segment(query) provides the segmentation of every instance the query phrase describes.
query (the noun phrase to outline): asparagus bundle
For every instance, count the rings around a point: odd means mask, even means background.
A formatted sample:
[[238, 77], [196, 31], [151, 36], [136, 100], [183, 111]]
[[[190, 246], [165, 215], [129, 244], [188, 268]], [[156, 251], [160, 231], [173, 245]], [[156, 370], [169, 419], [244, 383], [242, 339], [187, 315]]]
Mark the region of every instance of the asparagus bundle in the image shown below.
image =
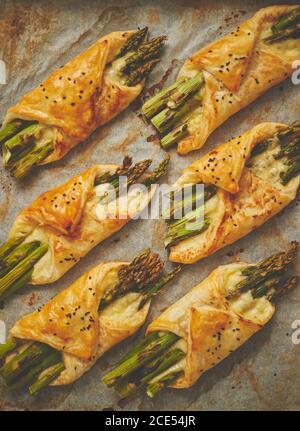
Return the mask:
[[[127, 187], [138, 182], [138, 181], [148, 169], [152, 162], [151, 158], [142, 161], [138, 163], [131, 167], [132, 161], [130, 158], [125, 158], [123, 162], [123, 167], [116, 170], [116, 172], [112, 173], [105, 174], [95, 180], [95, 186], [103, 184], [110, 184], [113, 188], [104, 193], [100, 200], [108, 202], [115, 198], [119, 196], [120, 192], [120, 187], [119, 180], [121, 176], [126, 178]], [[151, 184], [155, 184], [162, 176], [166, 174], [170, 158], [169, 156], [166, 156], [162, 162], [156, 167], [151, 175], [147, 175], [140, 183], [147, 186], [151, 186]]]
[[295, 38], [296, 39], [300, 38], [300, 7], [294, 9], [280, 18], [277, 23], [274, 24], [271, 29], [273, 34], [264, 40], [268, 43], [273, 43], [277, 42], [291, 38]]
[[[155, 95], [145, 102], [142, 108], [143, 113], [156, 129], [159, 135], [161, 146], [166, 149], [177, 143], [179, 153], [183, 155], [191, 151], [201, 148], [210, 134], [232, 115], [253, 101], [265, 91], [280, 82], [282, 75], [286, 77], [291, 74], [293, 62], [299, 58], [300, 16], [300, 7], [288, 6], [272, 6], [260, 10], [250, 19], [242, 23], [229, 34], [194, 53], [184, 64], [175, 83]], [[277, 48], [277, 44], [286, 41], [292, 41]], [[276, 67], [270, 67], [271, 60]]]
[[[121, 397], [126, 397], [141, 389], [146, 391], [149, 397], [153, 398], [162, 389], [171, 385], [178, 388], [191, 386], [205, 370], [215, 365], [239, 346], [270, 319], [274, 311], [272, 303], [275, 298], [297, 285], [298, 277], [286, 277], [286, 270], [288, 266], [295, 258], [298, 244], [294, 242], [288, 251], [276, 254], [254, 265], [250, 264], [232, 264], [218, 268], [206, 280], [196, 287], [176, 304], [171, 307], [150, 325], [146, 336], [123, 357], [119, 363], [101, 379], [106, 385], [115, 389]], [[249, 333], [249, 328], [243, 327], [236, 313], [240, 314], [248, 320], [248, 326], [253, 319], [253, 311], [257, 311]], [[224, 286], [223, 274], [227, 272], [233, 276], [231, 283]], [[173, 328], [175, 332], [163, 330], [156, 330], [160, 328]], [[212, 282], [216, 279], [219, 286], [217, 291]], [[196, 369], [195, 375], [191, 378], [183, 375], [193, 373]], [[223, 304], [224, 309], [217, 310], [218, 305], [210, 304]], [[202, 313], [208, 313], [206, 319], [201, 320]], [[226, 298], [220, 297], [223, 288]], [[199, 320], [192, 320], [197, 318], [195, 309], [199, 314]], [[185, 357], [189, 351], [189, 359]], [[185, 317], [191, 313], [191, 318]], [[216, 321], [211, 321], [213, 315]], [[189, 333], [185, 335], [185, 328]], [[186, 361], [197, 361], [192, 363]]]
[[[48, 251], [49, 245], [40, 241], [30, 239], [31, 231], [26, 235], [14, 231], [14, 236], [0, 247], [0, 298], [3, 299], [14, 293], [26, 284], [31, 282], [32, 274], [35, 266]], [[150, 160], [145, 160], [133, 165], [131, 159], [125, 157], [122, 168], [117, 168], [114, 172], [110, 172], [95, 177], [94, 184], [94, 192], [99, 185], [109, 185], [109, 192], [104, 191], [102, 196], [99, 197], [101, 204], [108, 204], [112, 199], [116, 199], [119, 195], [119, 176], [127, 176], [127, 187], [140, 181], [148, 187], [152, 184], [159, 180], [160, 177], [166, 173], [169, 157], [167, 156], [154, 170], [152, 174], [146, 172], [152, 161]], [[70, 208], [70, 202], [76, 202], [72, 198], [72, 194], [68, 197], [65, 190], [66, 208]], [[57, 197], [55, 197], [50, 200], [56, 210], [58, 206], [55, 202]], [[128, 192], [127, 188], [121, 191], [123, 194]], [[72, 191], [74, 191], [74, 187], [75, 181], [72, 185]], [[73, 252], [71, 257], [75, 258]], [[67, 257], [67, 263], [69, 258]]]
[[[182, 200], [171, 206], [171, 211], [170, 218], [167, 222], [167, 230], [165, 236], [165, 247], [170, 247], [188, 238], [198, 235], [208, 228], [210, 223], [209, 218], [205, 212], [205, 203], [215, 195], [217, 187], [210, 185], [204, 187], [204, 193], [199, 195], [196, 187], [192, 187], [191, 196], [187, 198], [184, 194]], [[188, 212], [183, 217], [178, 219], [176, 216], [181, 213], [183, 208], [188, 208], [196, 204], [196, 208], [192, 209]], [[198, 206], [197, 205], [200, 201], [204, 201], [202, 205]]]
[[35, 264], [45, 255], [48, 250], [48, 245], [38, 241], [26, 242], [26, 238], [20, 236], [19, 238], [13, 238], [9, 240], [0, 247], [0, 298], [3, 299], [14, 293], [30, 281]]
[[188, 127], [189, 119], [192, 118], [192, 111], [198, 107], [201, 100], [201, 91], [204, 85], [204, 80], [203, 75], [201, 72], [190, 78], [181, 78], [172, 85], [159, 93], [145, 103], [142, 108], [144, 114], [151, 122], [160, 134], [160, 141], [163, 148], [167, 149], [179, 140], [188, 135]]
[[[10, 336], [5, 344], [0, 346], [0, 360], [3, 364], [0, 370], [0, 374], [10, 390], [18, 390], [27, 388], [32, 396], [56, 380], [65, 369], [64, 359], [61, 352], [46, 344], [35, 341], [26, 341]], [[163, 263], [158, 254], [152, 253], [149, 248], [135, 258], [128, 265], [119, 267], [116, 283], [108, 289], [102, 297], [98, 309], [99, 316], [110, 305], [129, 294], [133, 292], [139, 292], [139, 309], [145, 307], [157, 293], [161, 288], [174, 278], [181, 268], [180, 266], [162, 276], [163, 267]], [[91, 312], [85, 312], [83, 316], [90, 316]], [[60, 308], [65, 309], [66, 305], [62, 302]]]
[[[21, 118], [16, 118], [17, 114], [7, 121], [0, 131], [0, 142], [3, 146], [4, 158], [4, 163], [14, 177], [21, 179], [27, 175], [34, 166], [59, 158], [73, 145], [69, 133], [60, 120], [63, 113], [56, 119], [44, 123], [42, 119], [35, 118], [31, 111], [27, 114], [27, 102], [31, 103], [29, 94], [25, 96], [26, 104], [24, 113], [17, 110]], [[121, 49], [115, 52], [114, 56], [104, 68], [102, 72], [105, 76], [102, 90], [106, 95], [105, 101], [118, 97], [115, 90], [118, 86], [123, 86], [122, 90], [131, 98], [136, 98], [134, 87], [142, 86], [136, 89], [140, 92], [145, 79], [159, 60], [166, 37], [162, 36], [148, 40], [148, 28], [146, 27], [133, 33], [129, 36], [125, 33], [120, 37], [127, 38]], [[101, 79], [98, 84], [94, 80], [90, 69], [84, 72], [82, 67], [81, 77], [72, 77], [69, 69], [65, 78], [63, 70], [54, 73], [45, 83], [40, 85], [39, 89], [33, 91], [40, 91], [39, 98], [41, 112], [46, 108], [40, 100], [45, 100], [44, 104], [53, 103], [54, 107], [51, 108], [51, 116], [55, 115], [54, 108], [66, 104], [65, 121], [76, 119], [76, 107], [83, 103], [86, 96], [92, 86], [96, 85], [93, 96], [101, 96], [100, 85]], [[110, 118], [101, 119], [102, 112], [94, 113], [96, 120], [95, 128], [109, 120]], [[69, 63], [75, 68], [74, 75], [81, 63], [75, 59]], [[61, 93], [62, 88], [56, 84], [60, 81], [65, 83], [67, 89]], [[75, 97], [69, 98], [74, 87], [78, 86]], [[83, 124], [82, 115], [80, 110], [80, 116], [77, 120], [78, 125]], [[104, 40], [105, 44], [99, 46], [101, 51], [108, 42], [109, 38]], [[113, 112], [116, 108], [108, 107], [114, 116], [119, 112]], [[80, 138], [84, 139], [88, 136], [85, 131]], [[22, 118], [30, 116], [34, 117], [29, 121]], [[34, 113], [37, 109], [35, 97], [34, 99]], [[67, 87], [71, 85], [74, 85], [68, 94]], [[118, 34], [112, 34], [112, 42], [115, 37], [119, 37]], [[53, 85], [55, 87], [48, 93], [47, 89]], [[74, 131], [74, 137], [78, 143], [78, 137]], [[69, 105], [73, 108], [74, 112], [70, 112]], [[123, 108], [120, 103], [116, 101], [115, 105], [119, 105]], [[98, 49], [95, 44], [91, 49]], [[67, 142], [62, 145], [62, 138]], [[94, 99], [92, 105], [96, 105]], [[41, 117], [45, 119], [45, 114]], [[72, 129], [70, 133], [72, 138]]]
[[[295, 199], [300, 182], [299, 150], [300, 134], [299, 121], [289, 126], [277, 123], [261, 123], [242, 134], [219, 146], [186, 168], [173, 186], [173, 190], [179, 191], [187, 185], [204, 184], [204, 189], [207, 193], [202, 202], [196, 199], [198, 192], [190, 198], [190, 202], [195, 204], [195, 208], [186, 214], [167, 221], [165, 244], [170, 250], [170, 260], [179, 263], [193, 263], [210, 255], [225, 246], [233, 243], [257, 228], [275, 215]], [[178, 216], [183, 205], [179, 205]]]
[[263, 157], [266, 151], [272, 151], [273, 165], [274, 166], [278, 165], [280, 172], [280, 181], [282, 185], [286, 185], [295, 177], [300, 174], [300, 122], [296, 121], [283, 131], [280, 131], [271, 138], [262, 142], [255, 147], [251, 153], [251, 157], [248, 163], [248, 166], [254, 168], [259, 160]]

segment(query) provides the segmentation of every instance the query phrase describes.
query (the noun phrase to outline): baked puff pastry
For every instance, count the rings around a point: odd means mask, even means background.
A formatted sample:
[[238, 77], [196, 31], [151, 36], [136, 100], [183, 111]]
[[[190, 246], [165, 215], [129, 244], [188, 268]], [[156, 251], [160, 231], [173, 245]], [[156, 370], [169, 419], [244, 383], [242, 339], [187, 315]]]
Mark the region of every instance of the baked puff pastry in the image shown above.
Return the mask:
[[241, 24], [229, 34], [194, 53], [183, 65], [176, 83], [155, 96], [144, 104], [143, 111], [160, 133], [161, 143], [165, 149], [177, 142], [178, 154], [184, 155], [202, 147], [211, 133], [231, 116], [245, 107], [271, 88], [290, 76], [293, 71], [293, 63], [300, 58], [300, 8], [296, 6], [283, 5], [281, 6], [271, 6], [260, 10], [251, 18]]
[[285, 269], [295, 257], [298, 244], [293, 242], [288, 251], [276, 254], [261, 262], [250, 264], [243, 262], [219, 266], [204, 280], [179, 300], [168, 308], [148, 326], [143, 343], [128, 353], [121, 363], [104, 376], [103, 380], [107, 385], [112, 386], [123, 396], [127, 396], [139, 388], [147, 389], [148, 396], [152, 397], [167, 385], [177, 389], [191, 387], [203, 373], [216, 365], [242, 345], [271, 319], [275, 311], [274, 298], [297, 284], [298, 277], [286, 278]]
[[[164, 160], [152, 174], [146, 172], [152, 160], [145, 160], [131, 166], [131, 159], [125, 158], [123, 166], [111, 165], [95, 165], [75, 176], [62, 185], [44, 193], [31, 204], [20, 212], [11, 228], [7, 242], [0, 247], [0, 295], [4, 296], [9, 294], [26, 283], [35, 284], [46, 284], [51, 283], [59, 279], [93, 248], [114, 233], [118, 231], [132, 219], [137, 217], [147, 206], [155, 192], [155, 186], [151, 187], [165, 171], [168, 163], [168, 159]], [[120, 177], [127, 177], [127, 185], [121, 187], [119, 181]]]
[[[216, 148], [184, 170], [182, 175], [175, 183], [173, 187], [175, 191], [180, 191], [189, 186], [196, 189], [198, 184], [204, 184], [204, 201], [203, 205], [174, 220], [167, 220], [167, 228], [165, 243], [170, 251], [170, 261], [191, 264], [210, 255], [225, 246], [233, 243], [264, 223], [280, 211], [295, 199], [300, 180], [299, 152], [300, 148], [300, 129], [298, 121], [290, 126], [277, 123], [262, 123], [254, 127], [243, 134]], [[202, 195], [202, 191], [193, 190], [193, 193]], [[191, 224], [198, 217], [198, 224]]]
[[[88, 272], [40, 308], [17, 321], [10, 331], [10, 336], [5, 346], [5, 352], [0, 353], [3, 364], [0, 373], [10, 388], [15, 389], [30, 386], [30, 392], [35, 393], [46, 385], [64, 385], [72, 383], [93, 366], [99, 357], [111, 348], [136, 332], [145, 321], [152, 297], [157, 294], [158, 290], [174, 277], [178, 270], [177, 268], [168, 274], [162, 275], [163, 262], [158, 255], [148, 249], [129, 262], [115, 262], [101, 263]], [[52, 354], [54, 363], [48, 362]], [[33, 371], [37, 365], [38, 372]]]
[[0, 133], [0, 142], [4, 143], [4, 161], [6, 165], [17, 178], [21, 178], [27, 174], [33, 165], [49, 163], [62, 158], [77, 144], [87, 139], [95, 129], [111, 120], [133, 102], [141, 92], [145, 83], [145, 79], [153, 67], [159, 60], [165, 37], [158, 37], [148, 41], [147, 36], [148, 28], [135, 31], [113, 32], [101, 38], [89, 48], [52, 73], [44, 82], [27, 94], [14, 106], [9, 109], [4, 120], [4, 125]]

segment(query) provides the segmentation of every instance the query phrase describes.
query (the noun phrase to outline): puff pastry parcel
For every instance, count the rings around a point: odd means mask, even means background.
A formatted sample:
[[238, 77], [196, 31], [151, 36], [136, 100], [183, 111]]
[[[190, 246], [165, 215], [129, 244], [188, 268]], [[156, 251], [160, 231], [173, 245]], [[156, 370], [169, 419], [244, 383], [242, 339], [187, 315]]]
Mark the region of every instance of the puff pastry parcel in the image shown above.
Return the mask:
[[10, 388], [15, 389], [30, 386], [30, 392], [35, 393], [48, 384], [63, 385], [72, 383], [93, 366], [97, 359], [112, 347], [136, 332], [145, 321], [152, 297], [178, 272], [178, 268], [167, 274], [162, 276], [163, 262], [158, 255], [147, 249], [130, 262], [113, 262], [101, 263], [82, 276], [70, 286], [34, 312], [25, 316], [15, 323], [6, 344], [0, 349], [0, 358], [3, 362], [0, 373]]
[[[204, 204], [179, 218], [174, 220], [167, 220], [167, 229], [165, 243], [170, 250], [170, 261], [189, 264], [206, 257], [225, 246], [233, 243], [264, 223], [280, 211], [295, 199], [300, 181], [299, 153], [300, 149], [300, 130], [299, 122], [289, 126], [277, 123], [262, 123], [254, 127], [243, 134], [216, 148], [184, 170], [182, 176], [174, 183], [174, 190], [179, 191], [188, 186], [197, 188], [197, 184], [204, 184]], [[193, 224], [194, 218], [198, 218], [198, 223]]]
[[186, 60], [179, 74], [178, 81], [171, 86], [155, 96], [144, 104], [143, 111], [160, 133], [162, 147], [167, 148], [176, 142], [178, 153], [182, 155], [202, 147], [211, 133], [231, 116], [245, 107], [256, 99], [269, 89], [289, 77], [293, 71], [293, 63], [300, 58], [300, 8], [296, 6], [283, 5], [281, 6], [271, 6], [260, 10], [250, 19], [242, 23], [229, 34], [194, 53], [191, 57]]
[[217, 267], [208, 277], [166, 310], [148, 326], [145, 337], [140, 345], [127, 354], [121, 363], [104, 376], [103, 380], [107, 385], [112, 386], [123, 396], [127, 396], [137, 389], [145, 387], [150, 398], [166, 386], [177, 388], [187, 388], [193, 385], [204, 372], [213, 367], [237, 349], [266, 324], [272, 317], [275, 311], [274, 298], [297, 284], [298, 277], [287, 277], [285, 273], [286, 266], [295, 258], [298, 243], [292, 243], [291, 248], [286, 252], [276, 254], [257, 264], [235, 263]]
[[158, 61], [166, 37], [158, 37], [149, 41], [147, 39], [147, 28], [135, 31], [113, 32], [101, 38], [89, 48], [52, 73], [43, 83], [28, 93], [14, 106], [9, 109], [4, 120], [4, 125], [0, 133], [0, 142], [4, 143], [4, 162], [15, 177], [20, 178], [26, 175], [33, 165], [47, 163], [60, 159], [79, 143], [87, 139], [95, 129], [109, 121], [125, 109], [141, 92], [145, 83], [145, 79], [153, 67]]
[[[119, 230], [132, 219], [137, 217], [147, 206], [155, 192], [155, 186], [151, 187], [151, 183], [156, 181], [164, 173], [169, 159], [165, 159], [151, 175], [146, 172], [152, 160], [145, 160], [131, 166], [131, 160], [126, 158], [122, 167], [115, 165], [95, 165], [75, 176], [65, 183], [51, 190], [44, 193], [31, 204], [19, 213], [10, 231], [8, 241], [0, 247], [0, 295], [3, 296], [11, 293], [28, 282], [32, 284], [46, 284], [51, 283], [59, 279], [95, 246]], [[127, 188], [119, 187], [119, 176], [127, 176]]]

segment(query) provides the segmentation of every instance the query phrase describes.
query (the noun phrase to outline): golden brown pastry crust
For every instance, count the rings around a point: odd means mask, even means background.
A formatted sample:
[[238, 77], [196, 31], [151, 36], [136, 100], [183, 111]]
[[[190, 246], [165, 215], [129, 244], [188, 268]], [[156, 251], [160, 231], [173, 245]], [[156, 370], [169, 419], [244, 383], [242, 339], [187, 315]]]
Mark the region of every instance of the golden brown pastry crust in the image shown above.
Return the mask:
[[126, 262], [111, 262], [99, 264], [89, 271], [43, 306], [34, 312], [23, 317], [14, 325], [10, 332], [12, 336], [25, 340], [45, 343], [62, 352], [66, 368], [53, 384], [55, 385], [72, 383], [91, 367], [104, 352], [136, 332], [145, 321], [149, 308], [149, 302], [138, 311], [138, 306], [142, 295], [135, 293], [130, 293], [110, 305], [103, 311], [99, 313], [98, 309], [104, 294], [111, 285], [112, 280], [116, 280], [118, 270], [123, 266], [129, 264]]
[[[114, 205], [114, 201], [107, 205], [99, 203], [99, 199], [95, 193], [94, 182], [96, 177], [102, 175], [106, 172], [113, 172], [117, 169], [118, 165], [95, 165], [75, 176], [65, 183], [51, 190], [44, 193], [30, 205], [19, 213], [11, 229], [9, 236], [10, 238], [24, 234], [28, 235], [25, 241], [39, 240], [48, 244], [49, 250], [35, 266], [32, 276], [31, 284], [44, 284], [56, 281], [94, 247], [108, 237], [122, 228], [133, 216], [137, 216], [149, 203], [154, 191], [136, 197], [130, 190], [127, 196], [130, 205], [119, 208], [116, 214]], [[102, 211], [99, 215], [99, 205]], [[118, 216], [112, 218], [112, 213]]]
[[[225, 298], [230, 286], [227, 285], [229, 278], [233, 271], [237, 271], [247, 264], [239, 263], [217, 267], [206, 279], [196, 286], [186, 295], [170, 307], [149, 325], [147, 332], [160, 331], [168, 331], [176, 334], [185, 340], [187, 351], [183, 377], [179, 378], [171, 387], [178, 388], [186, 388], [192, 386], [204, 372], [214, 366], [239, 347], [250, 337], [269, 321], [275, 310], [274, 305], [262, 297], [258, 300], [252, 299], [253, 309], [257, 308], [258, 312], [249, 318], [242, 313], [238, 313]], [[264, 312], [259, 312], [263, 304]]]
[[214, 184], [219, 187], [217, 192], [218, 202], [214, 218], [209, 227], [204, 233], [183, 241], [175, 246], [171, 247], [170, 256], [171, 261], [183, 263], [193, 263], [236, 241], [249, 233], [264, 223], [284, 208], [295, 198], [300, 181], [300, 176], [295, 177], [285, 186], [279, 184], [273, 185], [258, 176], [245, 166], [253, 148], [260, 142], [271, 137], [277, 132], [286, 128], [286, 125], [277, 123], [261, 123], [240, 136], [216, 148], [184, 170], [182, 175], [175, 184], [175, 188], [179, 188], [186, 184], [200, 183], [209, 184]]
[[54, 71], [42, 84], [23, 96], [17, 104], [9, 109], [4, 122], [10, 121], [15, 118], [38, 121], [42, 124], [57, 127], [54, 143], [55, 149], [53, 153], [45, 159], [44, 163], [48, 163], [61, 158], [73, 147], [85, 139], [98, 127], [106, 123], [126, 108], [140, 93], [143, 87], [143, 82], [131, 87], [124, 85], [112, 74], [108, 74], [107, 67], [134, 31], [113, 32], [103, 37], [86, 50], [81, 53], [60, 68]]
[[211, 133], [231, 116], [252, 102], [269, 89], [282, 81], [293, 73], [293, 62], [300, 57], [300, 43], [297, 39], [280, 42], [273, 44], [267, 44], [262, 40], [270, 34], [272, 24], [282, 15], [287, 13], [297, 6], [282, 5], [284, 6], [271, 6], [260, 10], [251, 18], [238, 26], [233, 32], [203, 48], [194, 54], [186, 61], [181, 70], [179, 76], [191, 76], [197, 71], [203, 70], [205, 81], [205, 89], [201, 112], [193, 121], [189, 128], [190, 135], [179, 142], [178, 147], [178, 153], [182, 155], [202, 147]]

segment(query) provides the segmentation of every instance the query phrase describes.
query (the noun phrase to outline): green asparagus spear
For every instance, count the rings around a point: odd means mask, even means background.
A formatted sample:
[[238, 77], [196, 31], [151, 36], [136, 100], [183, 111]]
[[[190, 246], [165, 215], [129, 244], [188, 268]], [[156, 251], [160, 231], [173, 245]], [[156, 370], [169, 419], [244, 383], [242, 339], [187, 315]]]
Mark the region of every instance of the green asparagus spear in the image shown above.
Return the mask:
[[2, 300], [5, 300], [16, 293], [18, 291], [23, 288], [26, 284], [30, 282], [34, 268], [31, 268], [26, 272], [12, 284], [10, 286], [2, 295], [0, 295]]
[[137, 341], [130, 351], [121, 358], [121, 360], [115, 365], [118, 366], [127, 361], [127, 359], [131, 358], [132, 355], [141, 351], [148, 346], [148, 344], [159, 338], [159, 333], [157, 332], [153, 332], [146, 336], [148, 337], [143, 337]]
[[[118, 196], [120, 191], [119, 186], [119, 180], [120, 176], [127, 176], [127, 186], [136, 183], [139, 179], [145, 172], [153, 161], [149, 159], [140, 162], [131, 167], [131, 164], [117, 169], [114, 173], [107, 173], [95, 179], [95, 186], [108, 183], [115, 188], [113, 190], [109, 190], [103, 194], [103, 197], [101, 197], [101, 201], [108, 202], [112, 199]], [[153, 173], [147, 176], [141, 183], [147, 186], [147, 187], [159, 180], [161, 176], [165, 175], [169, 163], [170, 157], [167, 155], [161, 163], [154, 169]]]
[[112, 370], [102, 378], [103, 382], [108, 386], [112, 386], [116, 384], [123, 378], [125, 378], [152, 360], [152, 359], [160, 354], [176, 342], [179, 338], [176, 334], [172, 333], [164, 333], [155, 340], [148, 343], [146, 347], [142, 350], [137, 352], [135, 351], [128, 359]]
[[163, 355], [156, 359], [151, 363], [145, 366], [151, 371], [145, 375], [141, 380], [142, 385], [149, 382], [174, 365], [184, 358], [186, 354], [180, 348], [176, 348], [168, 351]]
[[188, 125], [187, 123], [183, 123], [171, 131], [161, 138], [161, 146], [166, 150], [168, 149], [174, 144], [187, 135], [188, 135]]
[[[181, 219], [172, 220], [168, 225], [167, 230], [165, 237], [165, 247], [169, 247], [174, 245], [186, 239], [199, 234], [208, 228], [210, 222], [209, 218], [205, 216], [205, 206], [203, 205], [185, 214]], [[204, 194], [204, 201], [210, 199], [215, 193], [215, 188], [206, 188], [206, 194]], [[178, 205], [173, 208], [173, 216], [177, 211]], [[204, 220], [199, 220], [200, 216], [204, 213]]]
[[297, 285], [299, 284], [299, 277], [297, 276], [292, 276], [287, 279], [283, 282], [282, 282], [280, 286], [276, 286], [276, 289], [271, 290], [271, 292], [267, 292], [267, 296], [270, 301], [276, 299], [281, 296], [285, 294], [291, 290]]
[[118, 180], [119, 176], [123, 175], [124, 176], [128, 174], [128, 170], [132, 165], [132, 158], [128, 156], [124, 157], [124, 158], [122, 166], [117, 168], [115, 171], [111, 172], [107, 172], [100, 176], [95, 178], [94, 186], [97, 186], [103, 184], [110, 183], [114, 185], [116, 180]]
[[296, 139], [292, 141], [287, 145], [283, 146], [282, 145], [280, 151], [274, 156], [275, 160], [278, 160], [285, 157], [292, 158], [297, 157], [300, 153], [300, 139]]
[[161, 59], [153, 59], [134, 70], [130, 72], [128, 76], [125, 81], [125, 85], [130, 86], [134, 86], [136, 85], [147, 77], [150, 73], [154, 67], [160, 60]]
[[294, 9], [290, 12], [281, 17], [277, 23], [272, 26], [272, 30], [274, 33], [288, 28], [295, 23], [296, 23], [300, 21], [300, 7]]
[[168, 167], [170, 159], [170, 155], [166, 155], [162, 162], [154, 169], [152, 174], [147, 177], [143, 182], [144, 185], [148, 187], [149, 186], [152, 184], [157, 183], [160, 178], [166, 174]]
[[179, 372], [171, 372], [162, 377], [160, 380], [154, 382], [149, 384], [147, 387], [147, 394], [150, 398], [154, 398], [158, 392], [175, 382], [183, 373], [182, 371], [177, 371]]
[[175, 245], [184, 240], [200, 234], [204, 232], [209, 226], [210, 222], [209, 218], [205, 218], [203, 221], [195, 222], [193, 223], [189, 222], [189, 228], [187, 228], [185, 224], [184, 224], [176, 230], [176, 232], [172, 231], [168, 231], [167, 235], [165, 238], [165, 247], [171, 247]]
[[44, 370], [46, 370], [61, 361], [61, 353], [55, 350], [49, 354], [36, 365], [30, 368], [9, 386], [9, 391], [15, 391], [20, 390], [32, 384]]
[[168, 101], [167, 106], [171, 109], [176, 109], [181, 106], [197, 91], [201, 88], [204, 83], [203, 73], [199, 72], [193, 77], [184, 81], [171, 95]]
[[124, 381], [121, 380], [115, 387], [115, 389], [121, 397], [127, 397], [133, 394], [136, 390], [140, 389], [146, 385], [152, 380], [177, 363], [186, 355], [182, 350], [177, 348], [166, 352], [165, 354], [155, 359], [150, 363], [146, 365], [143, 369], [144, 373], [141, 377], [133, 378], [132, 380]]
[[12, 351], [17, 347], [17, 340], [14, 338], [10, 336], [7, 340], [5, 344], [0, 344], [0, 362], [3, 359]]
[[18, 119], [17, 119], [8, 123], [0, 129], [0, 144], [4, 143], [5, 142], [21, 130], [31, 124], [31, 122]]
[[145, 103], [142, 108], [144, 113], [151, 121], [160, 134], [166, 135], [161, 138], [161, 145], [166, 149], [188, 133], [188, 126], [186, 122], [178, 126], [173, 130], [171, 130], [173, 126], [177, 124], [183, 117], [190, 113], [191, 109], [192, 109], [189, 103], [189, 99], [203, 87], [204, 80], [202, 72], [189, 79], [180, 78], [176, 83], [161, 92]]
[[186, 79], [182, 77], [173, 84], [167, 88], [161, 91], [157, 94], [144, 103], [143, 107], [142, 105], [142, 110], [145, 116], [149, 119], [162, 110], [166, 107], [171, 95], [172, 94], [176, 91], [185, 80]]
[[155, 115], [151, 120], [152, 123], [157, 130], [162, 134], [166, 133], [173, 126], [183, 117], [189, 112], [189, 105], [190, 104], [186, 103], [182, 105], [177, 109], [174, 109], [166, 108], [162, 111]]
[[146, 63], [156, 58], [158, 58], [166, 40], [166, 36], [160, 36], [142, 44], [136, 51], [126, 58], [125, 63], [120, 72], [125, 75], [130, 75], [130, 73], [139, 68]]
[[[204, 193], [197, 193], [197, 183], [192, 185], [187, 185], [188, 189], [184, 188], [177, 192], [181, 194], [182, 199], [174, 202], [174, 197], [176, 197], [176, 192], [173, 193], [171, 202], [170, 209], [169, 213], [164, 213], [162, 216], [172, 222], [175, 220], [180, 218], [182, 221], [182, 216], [185, 215], [186, 210], [196, 209], [197, 205], [202, 204], [206, 202], [212, 197], [216, 194], [217, 188], [212, 185], [204, 185]], [[190, 193], [186, 193], [185, 190], [190, 191]], [[181, 224], [180, 220], [178, 224]]]
[[10, 239], [0, 246], [0, 262], [10, 253], [11, 253], [13, 249], [17, 247], [20, 243], [24, 241], [24, 236], [19, 236], [21, 237], [15, 237]]
[[137, 182], [138, 180], [145, 172], [149, 167], [152, 162], [152, 159], [146, 159], [125, 170], [116, 171], [118, 175], [110, 181], [110, 185], [114, 187], [114, 189], [111, 189], [105, 192], [101, 198], [101, 201], [107, 203], [118, 196], [119, 196], [120, 192], [119, 182], [119, 178], [121, 175], [127, 177], [127, 187]]
[[131, 51], [134, 51], [143, 43], [147, 36], [148, 32], [148, 27], [144, 27], [143, 29], [139, 30], [136, 32], [131, 36], [129, 38], [122, 48], [120, 50], [116, 57], [117, 58], [123, 57], [126, 54]]
[[15, 381], [27, 370], [34, 365], [38, 364], [42, 358], [46, 357], [53, 349], [49, 346], [45, 344], [36, 342], [31, 344], [23, 351], [15, 356], [9, 361], [3, 365], [0, 369], [0, 374], [5, 380], [9, 384]]
[[178, 265], [174, 270], [168, 273], [163, 276], [149, 289], [145, 288], [146, 292], [145, 292], [144, 296], [139, 305], [139, 309], [143, 308], [143, 306], [155, 296], [161, 288], [167, 284], [170, 281], [181, 271], [182, 267], [181, 265]]
[[54, 150], [53, 142], [48, 140], [43, 146], [34, 148], [22, 158], [11, 165], [9, 167], [11, 174], [17, 179], [22, 179], [29, 174], [29, 173], [34, 166], [39, 164], [49, 156]]
[[34, 241], [32, 242], [24, 243], [15, 248], [13, 251], [0, 262], [0, 279], [12, 269], [21, 261], [27, 256], [40, 246], [40, 242], [38, 241]]
[[265, 39], [265, 42], [270, 43], [275, 43], [284, 40], [292, 38], [300, 38], [300, 24], [296, 24], [296, 25], [290, 28], [288, 28], [277, 33], [272, 34], [272, 35]]
[[268, 149], [269, 145], [271, 145], [273, 141], [272, 137], [271, 139], [266, 140], [256, 145], [253, 149], [251, 153], [251, 159], [263, 153]]
[[118, 284], [112, 289], [106, 292], [101, 301], [100, 305], [100, 309], [102, 309], [112, 302], [130, 291], [140, 291], [150, 283], [157, 279], [163, 268], [163, 262], [156, 253], [151, 253], [151, 249], [147, 249], [136, 257], [135, 257], [131, 263], [123, 268], [120, 269], [118, 274], [119, 280]]
[[265, 42], [269, 43], [273, 43], [289, 38], [297, 37], [296, 38], [300, 37], [300, 29], [299, 25], [300, 21], [300, 7], [294, 9], [290, 12], [284, 15], [271, 27], [272, 35], [266, 38], [265, 37]]
[[[203, 74], [200, 72], [193, 77], [189, 79], [181, 78], [172, 85], [155, 96], [147, 101], [143, 106], [142, 109], [144, 113], [149, 119], [154, 117], [158, 115], [158, 113], [163, 111], [168, 108], [175, 110], [179, 107], [183, 105], [192, 95], [200, 89], [204, 82]], [[157, 120], [154, 124], [156, 123], [160, 124], [160, 121]]]
[[5, 147], [7, 151], [8, 157], [5, 157], [5, 162], [7, 166], [11, 159], [16, 160], [18, 155], [19, 155], [28, 149], [34, 147], [35, 137], [36, 133], [40, 127], [38, 123], [35, 123], [22, 130], [4, 143]]
[[275, 288], [279, 283], [281, 279], [281, 277], [277, 276], [265, 280], [261, 283], [259, 284], [251, 291], [253, 298], [258, 298], [266, 295], [270, 290], [271, 289]]
[[241, 271], [241, 275], [245, 278], [237, 284], [234, 289], [226, 298], [229, 299], [240, 294], [241, 293], [251, 289], [254, 289], [258, 286], [270, 279], [283, 275], [284, 272], [289, 264], [295, 259], [296, 255], [299, 245], [297, 242], [292, 242], [290, 247], [288, 251], [275, 254], [259, 263], [256, 265], [250, 265], [245, 268]]
[[288, 184], [291, 179], [300, 174], [300, 162], [296, 162], [292, 164], [291, 165], [286, 171], [285, 171], [280, 174], [282, 184], [284, 185]]
[[64, 371], [65, 367], [64, 363], [60, 362], [57, 363], [57, 364], [44, 371], [33, 384], [29, 387], [29, 391], [31, 395], [35, 395], [37, 393], [42, 389], [47, 386], [51, 383]]
[[25, 274], [44, 256], [48, 249], [48, 244], [42, 244], [33, 251], [14, 267], [10, 272], [0, 279], [0, 297]]

